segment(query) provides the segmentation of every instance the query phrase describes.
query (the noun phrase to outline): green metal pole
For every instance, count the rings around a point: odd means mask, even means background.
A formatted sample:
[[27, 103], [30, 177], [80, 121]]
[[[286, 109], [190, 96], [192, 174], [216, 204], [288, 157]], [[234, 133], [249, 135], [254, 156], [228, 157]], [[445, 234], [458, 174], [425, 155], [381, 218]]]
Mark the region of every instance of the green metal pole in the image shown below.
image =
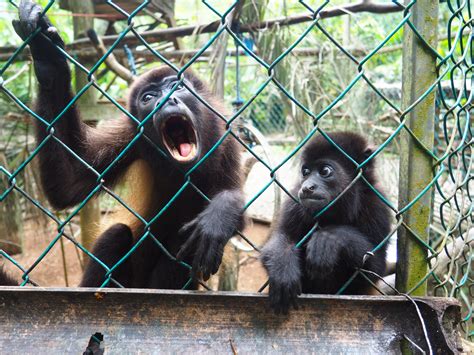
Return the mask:
[[[399, 195], [400, 210], [414, 200], [420, 193], [433, 180], [433, 163], [432, 158], [416, 140], [417, 139], [428, 149], [433, 149], [434, 140], [435, 94], [434, 90], [403, 117], [408, 128], [412, 131], [416, 138], [412, 137], [406, 130], [402, 130], [401, 145]], [[398, 233], [397, 251], [398, 257], [396, 279], [396, 287], [401, 292], [409, 292], [413, 295], [422, 296], [426, 294], [427, 286], [426, 282], [420, 283], [426, 275], [428, 268], [426, 248], [417, 240], [416, 236], [424, 241], [428, 241], [432, 204], [432, 194], [427, 192], [418, 199], [402, 216], [404, 222], [409, 228], [401, 227]], [[422, 96], [436, 80], [436, 57], [426, 44], [415, 33], [409, 26], [405, 25], [404, 34], [402, 92], [402, 104], [405, 111]], [[428, 44], [435, 49], [437, 45], [437, 33], [439, 2], [431, 0], [418, 0], [410, 10], [411, 16], [410, 21]]]

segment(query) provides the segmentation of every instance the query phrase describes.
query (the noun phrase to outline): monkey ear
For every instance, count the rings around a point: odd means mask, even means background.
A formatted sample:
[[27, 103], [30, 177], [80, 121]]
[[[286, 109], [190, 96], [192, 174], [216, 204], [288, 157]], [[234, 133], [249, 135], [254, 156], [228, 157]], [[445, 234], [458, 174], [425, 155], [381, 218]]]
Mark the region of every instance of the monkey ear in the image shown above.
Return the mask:
[[[376, 147], [371, 145], [368, 145], [364, 151], [363, 154], [363, 161], [364, 161], [368, 158], [376, 151]], [[371, 164], [373, 160], [372, 160], [367, 164]]]

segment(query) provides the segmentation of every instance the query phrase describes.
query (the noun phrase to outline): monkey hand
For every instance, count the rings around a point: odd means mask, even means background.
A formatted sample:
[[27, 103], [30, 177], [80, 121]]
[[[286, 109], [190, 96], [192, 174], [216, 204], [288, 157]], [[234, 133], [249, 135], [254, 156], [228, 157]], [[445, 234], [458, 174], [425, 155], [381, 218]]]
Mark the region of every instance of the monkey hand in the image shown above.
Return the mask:
[[242, 219], [242, 205], [243, 203], [240, 191], [225, 191], [220, 193], [212, 199], [210, 204], [194, 219], [183, 226], [179, 233], [184, 234], [190, 233], [190, 235], [177, 254], [176, 259], [181, 260], [194, 251], [194, 255], [192, 265], [192, 271], [194, 275], [201, 271], [204, 280], [208, 280], [212, 274], [218, 273], [217, 272], [222, 260], [225, 245], [237, 229], [241, 228], [243, 223]]
[[194, 250], [194, 255], [192, 265], [192, 271], [195, 276], [197, 272], [201, 272], [202, 276], [205, 281], [209, 279], [211, 274], [215, 274], [217, 272], [222, 260], [223, 253], [226, 242], [232, 235], [233, 231], [229, 230], [225, 233], [220, 234], [221, 228], [218, 226], [222, 223], [214, 217], [212, 212], [206, 209], [196, 218], [182, 227], [179, 233], [184, 233], [192, 231], [189, 237], [179, 251], [176, 258], [181, 261], [185, 256], [191, 254]]
[[64, 48], [64, 43], [55, 27], [51, 23], [47, 16], [42, 15], [43, 10], [41, 6], [29, 0], [22, 0], [19, 5], [19, 20], [13, 20], [12, 24], [17, 34], [24, 40], [26, 40], [37, 31], [39, 31], [29, 42], [32, 56], [35, 61], [58, 62], [58, 61], [66, 63], [66, 59], [56, 47]]
[[291, 305], [297, 310], [297, 297], [302, 293], [301, 276], [302, 278], [299, 256], [301, 251], [289, 248], [275, 252], [273, 248], [263, 249], [262, 256], [262, 261], [266, 268], [269, 276], [269, 299], [272, 309], [278, 314], [287, 314]]
[[312, 235], [306, 246], [306, 269], [308, 276], [312, 279], [329, 279], [337, 270], [338, 265], [341, 263], [345, 246], [343, 237], [337, 234], [337, 228], [328, 227], [317, 231]]

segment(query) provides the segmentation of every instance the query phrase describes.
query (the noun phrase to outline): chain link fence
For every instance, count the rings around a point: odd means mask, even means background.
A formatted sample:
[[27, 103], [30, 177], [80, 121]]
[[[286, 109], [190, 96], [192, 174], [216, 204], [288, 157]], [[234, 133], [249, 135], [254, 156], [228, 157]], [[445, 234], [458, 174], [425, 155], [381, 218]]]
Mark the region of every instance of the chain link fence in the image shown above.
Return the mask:
[[[55, 224], [55, 234], [44, 250], [39, 251], [32, 264], [25, 265], [18, 261], [16, 255], [0, 250], [4, 263], [10, 263], [20, 270], [23, 281], [20, 285], [37, 284], [31, 274], [57, 244], [66, 241], [73, 243], [82, 256], [97, 261], [107, 272], [102, 286], [117, 286], [112, 277], [118, 266], [130, 257], [143, 240], [150, 239], [172, 260], [190, 270], [191, 266], [177, 259], [150, 231], [149, 226], [160, 222], [160, 217], [187, 188], [200, 191], [191, 174], [216, 151], [224, 140], [237, 140], [242, 148], [255, 158], [265, 171], [264, 186], [246, 200], [246, 211], [277, 184], [284, 196], [299, 200], [290, 194], [291, 185], [277, 176], [289, 168], [287, 163], [297, 155], [311, 137], [322, 135], [333, 144], [327, 133], [332, 130], [326, 119], [358, 85], [365, 85], [377, 101], [389, 106], [398, 120], [367, 160], [359, 164], [346, 155], [353, 162], [355, 171], [359, 172], [370, 161], [386, 150], [394, 151], [401, 155], [399, 195], [394, 199], [386, 198], [366, 181], [368, 188], [372, 189], [392, 211], [394, 221], [392, 229], [381, 244], [398, 243], [397, 283], [393, 282], [395, 275], [377, 275], [379, 282], [373, 285], [383, 294], [426, 295], [457, 298], [462, 305], [462, 329], [465, 337], [472, 340], [474, 333], [472, 318], [474, 293], [473, 272], [473, 198], [474, 184], [472, 119], [473, 107], [473, 6], [470, 0], [450, 0], [442, 2], [414, 0], [404, 3], [394, 1], [381, 4], [397, 15], [398, 22], [377, 45], [362, 56], [356, 55], [326, 28], [324, 19], [342, 10], [338, 7], [331, 8], [331, 1], [312, 2], [298, 1], [304, 16], [304, 31], [289, 45], [272, 58], [244, 43], [239, 31], [245, 31], [245, 22], [237, 26], [229, 20], [239, 4], [238, 0], [226, 6], [221, 3], [202, 1], [211, 16], [218, 17], [218, 23], [208, 42], [189, 58], [178, 64], [169, 60], [149, 42], [147, 35], [135, 30], [135, 19], [149, 7], [150, 1], [143, 1], [128, 13], [112, 1], [106, 3], [119, 15], [127, 18], [126, 27], [109, 43], [106, 53], [90, 66], [82, 65], [80, 56], [70, 54], [68, 49], [59, 49], [74, 69], [84, 73], [88, 80], [62, 112], [50, 121], [34, 112], [24, 101], [24, 95], [14, 91], [8, 78], [14, 76], [13, 64], [23, 56], [29, 42], [41, 33], [39, 28], [0, 65], [0, 88], [5, 100], [15, 103], [30, 119], [39, 121], [47, 135], [19, 164], [1, 165], [2, 183], [1, 200], [4, 207], [12, 199], [20, 197]], [[127, 205], [126, 199], [104, 186], [105, 175], [139, 139], [145, 139], [142, 127], [152, 115], [141, 121], [132, 115], [126, 106], [98, 84], [96, 77], [108, 57], [130, 36], [158, 63], [170, 67], [180, 80], [152, 113], [158, 111], [181, 84], [225, 122], [226, 130], [215, 146], [191, 169], [185, 173], [186, 181], [179, 190], [160, 211], [154, 211], [151, 217], [142, 216]], [[87, 90], [96, 90], [137, 126], [136, 134], [105, 170], [99, 172], [58, 138], [54, 129], [65, 113]], [[234, 113], [226, 116], [219, 112], [184, 81], [184, 73], [196, 65], [224, 35], [236, 42], [254, 66], [258, 66], [259, 85]], [[350, 75], [349, 83], [316, 111], [309, 108], [302, 97], [295, 95], [295, 90], [290, 90], [280, 68], [311, 32], [324, 37], [355, 69]], [[97, 184], [79, 205], [65, 214], [56, 214], [41, 197], [32, 196], [19, 181], [48, 141], [55, 141], [97, 176]], [[71, 227], [81, 211], [98, 193], [103, 193], [130, 212], [142, 223], [144, 231], [134, 246], [120, 262], [110, 268], [77, 239], [77, 226]], [[243, 115], [264, 133], [284, 132], [291, 124], [285, 116], [286, 108], [296, 109], [310, 127], [298, 141], [272, 164], [253, 152], [254, 147], [239, 135], [238, 128]], [[405, 38], [402, 101], [396, 102], [373, 82], [367, 67], [394, 37], [403, 33], [410, 38]], [[439, 16], [447, 19], [445, 47], [438, 45], [437, 34], [438, 4]], [[240, 230], [240, 243], [258, 254], [261, 246]], [[361, 269], [339, 290], [341, 294], [357, 274], [373, 276]], [[43, 7], [45, 15], [56, 1], [52, 0]], [[190, 277], [183, 285], [184, 290], [193, 282]], [[302, 236], [297, 248], [308, 238], [310, 234]], [[9, 10], [19, 5], [10, 0]], [[354, 182], [365, 177], [357, 172]], [[272, 25], [268, 21], [255, 31]], [[371, 11], [372, 1], [369, 6], [363, 11]], [[358, 11], [352, 7], [344, 12]], [[330, 205], [319, 213], [317, 217], [328, 209]], [[380, 249], [380, 244], [369, 255]], [[15, 129], [10, 123], [7, 130]]]

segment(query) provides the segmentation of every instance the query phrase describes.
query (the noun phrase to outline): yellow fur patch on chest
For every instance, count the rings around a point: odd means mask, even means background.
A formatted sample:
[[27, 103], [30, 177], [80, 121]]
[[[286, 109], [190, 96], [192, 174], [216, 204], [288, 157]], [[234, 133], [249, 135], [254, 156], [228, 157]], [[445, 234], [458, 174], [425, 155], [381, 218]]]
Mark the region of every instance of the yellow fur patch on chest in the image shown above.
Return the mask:
[[[152, 209], [153, 198], [154, 194], [154, 180], [152, 170], [148, 163], [144, 160], [138, 160], [132, 163], [117, 185], [124, 187], [124, 193], [120, 194], [120, 197], [129, 209], [120, 204], [118, 208], [112, 213], [105, 217], [101, 223], [100, 234], [116, 223], [122, 223], [128, 225], [132, 231], [134, 238], [138, 238], [142, 235], [144, 224], [136, 215], [140, 216], [147, 221], [148, 215]], [[133, 214], [130, 210], [134, 211]]]

